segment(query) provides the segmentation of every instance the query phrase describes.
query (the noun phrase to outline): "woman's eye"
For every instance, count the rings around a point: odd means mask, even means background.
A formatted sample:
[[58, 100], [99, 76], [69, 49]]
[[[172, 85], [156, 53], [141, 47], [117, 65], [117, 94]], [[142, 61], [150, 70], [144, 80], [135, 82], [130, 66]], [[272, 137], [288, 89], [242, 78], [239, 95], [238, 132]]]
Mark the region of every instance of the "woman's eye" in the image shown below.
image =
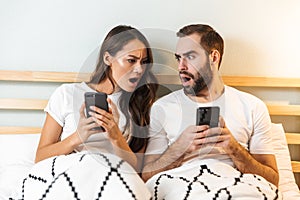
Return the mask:
[[134, 59], [128, 59], [128, 62], [131, 63], [135, 63], [137, 61]]
[[144, 60], [143, 59], [142, 64], [148, 64], [148, 60]]

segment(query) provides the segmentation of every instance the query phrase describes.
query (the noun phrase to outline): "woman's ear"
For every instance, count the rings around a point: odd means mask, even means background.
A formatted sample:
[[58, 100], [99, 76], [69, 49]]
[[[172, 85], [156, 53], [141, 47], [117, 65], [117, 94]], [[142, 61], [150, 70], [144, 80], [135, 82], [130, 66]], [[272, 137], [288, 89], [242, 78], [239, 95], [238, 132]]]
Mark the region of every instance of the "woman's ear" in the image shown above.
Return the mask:
[[108, 52], [105, 52], [103, 56], [103, 60], [106, 65], [109, 66], [111, 65], [111, 61], [112, 57]]

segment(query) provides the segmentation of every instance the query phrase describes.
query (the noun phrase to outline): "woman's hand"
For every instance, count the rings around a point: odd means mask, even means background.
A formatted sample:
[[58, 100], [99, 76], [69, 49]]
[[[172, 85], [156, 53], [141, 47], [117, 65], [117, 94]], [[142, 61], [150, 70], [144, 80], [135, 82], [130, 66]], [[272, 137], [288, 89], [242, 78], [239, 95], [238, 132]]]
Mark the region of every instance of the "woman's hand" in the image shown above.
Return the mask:
[[80, 139], [80, 144], [85, 142], [88, 138], [91, 135], [99, 132], [99, 128], [97, 131], [96, 127], [97, 128], [100, 126], [96, 123], [95, 123], [92, 117], [86, 118], [86, 117], [84, 113], [85, 108], [85, 104], [84, 102], [80, 109], [80, 116], [78, 125], [77, 129], [77, 133]]
[[109, 138], [113, 140], [117, 140], [122, 134], [118, 126], [119, 119], [119, 115], [118, 110], [115, 104], [108, 98], [109, 108], [109, 112], [94, 106], [92, 106], [89, 108], [95, 112], [90, 112], [90, 116], [91, 115], [94, 122], [99, 126], [103, 127], [108, 134]]

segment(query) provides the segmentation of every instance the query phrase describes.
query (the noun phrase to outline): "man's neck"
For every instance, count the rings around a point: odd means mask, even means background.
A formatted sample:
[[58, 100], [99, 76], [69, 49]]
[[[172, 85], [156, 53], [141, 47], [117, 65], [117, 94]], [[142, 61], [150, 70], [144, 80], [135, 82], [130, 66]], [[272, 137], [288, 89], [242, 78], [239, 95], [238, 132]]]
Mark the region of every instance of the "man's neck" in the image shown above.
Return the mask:
[[217, 81], [201, 91], [195, 96], [191, 95], [187, 95], [190, 99], [196, 102], [203, 103], [208, 103], [213, 101], [217, 99], [224, 93], [225, 87], [222, 81]]

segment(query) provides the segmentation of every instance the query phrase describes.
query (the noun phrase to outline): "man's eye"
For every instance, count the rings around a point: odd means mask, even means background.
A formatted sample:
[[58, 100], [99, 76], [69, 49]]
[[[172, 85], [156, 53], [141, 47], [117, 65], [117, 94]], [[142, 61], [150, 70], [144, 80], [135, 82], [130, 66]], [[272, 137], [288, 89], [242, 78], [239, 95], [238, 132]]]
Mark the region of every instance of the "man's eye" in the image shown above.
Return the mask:
[[180, 57], [176, 56], [175, 57], [176, 61], [179, 62], [180, 62]]
[[187, 58], [190, 60], [194, 59], [196, 57], [192, 55], [188, 55]]
[[136, 61], [136, 59], [128, 59], [128, 62], [131, 63], [135, 63]]

